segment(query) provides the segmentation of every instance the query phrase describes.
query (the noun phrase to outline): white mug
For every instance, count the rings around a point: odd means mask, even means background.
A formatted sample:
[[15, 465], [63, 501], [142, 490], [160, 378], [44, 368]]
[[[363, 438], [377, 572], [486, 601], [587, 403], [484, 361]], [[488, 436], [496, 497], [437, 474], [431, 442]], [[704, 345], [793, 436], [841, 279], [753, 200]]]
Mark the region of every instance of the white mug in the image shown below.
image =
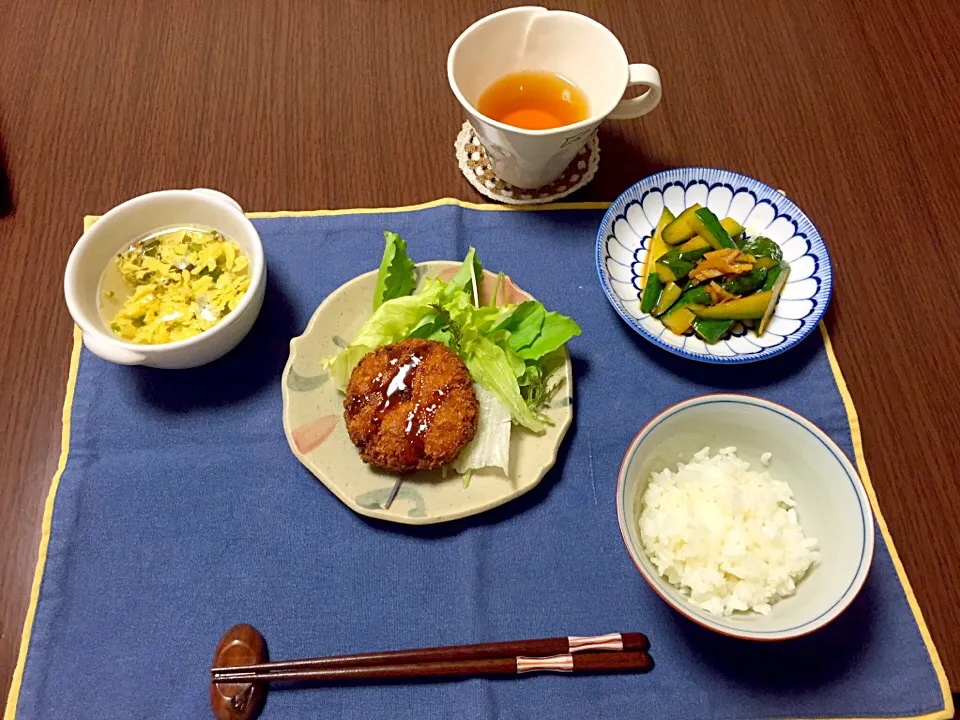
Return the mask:
[[[503, 180], [519, 188], [538, 188], [558, 178], [604, 118], [631, 119], [647, 114], [657, 107], [662, 96], [659, 72], [648, 64], [629, 64], [623, 47], [611, 31], [593, 19], [569, 11], [551, 11], [541, 7], [516, 7], [486, 16], [467, 28], [452, 45], [448, 55], [447, 72], [451, 88], [470, 118], [495, 172]], [[537, 70], [558, 73], [581, 89], [587, 98], [590, 115], [581, 122], [548, 130], [531, 130], [514, 127], [481, 115], [476, 105], [481, 93], [493, 82], [506, 74], [524, 70]], [[623, 99], [626, 88], [635, 85], [646, 86], [646, 92], [635, 98]]]

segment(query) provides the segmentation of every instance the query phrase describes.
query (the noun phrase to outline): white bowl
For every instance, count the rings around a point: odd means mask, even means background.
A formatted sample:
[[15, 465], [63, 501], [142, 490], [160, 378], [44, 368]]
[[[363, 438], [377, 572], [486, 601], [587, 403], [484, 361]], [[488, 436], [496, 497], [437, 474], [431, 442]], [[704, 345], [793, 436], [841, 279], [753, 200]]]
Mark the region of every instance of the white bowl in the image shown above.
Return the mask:
[[[238, 344], [249, 331], [261, 310], [266, 284], [266, 272], [262, 245], [259, 235], [236, 201], [224, 194], [212, 189], [158, 191], [136, 197], [112, 209], [98, 220], [79, 240], [71, 253], [66, 268], [64, 283], [66, 302], [71, 315], [82, 331], [84, 343], [89, 350], [103, 359], [121, 364], [173, 369], [195, 367], [219, 358]], [[163, 228], [192, 225], [215, 229], [235, 241], [248, 258], [251, 272], [250, 286], [238, 305], [215, 326], [194, 337], [170, 343], [151, 345], [129, 343], [117, 338], [102, 321], [98, 305], [98, 289], [102, 274], [117, 253], [132, 241]]]
[[[868, 574], [874, 551], [874, 523], [869, 501], [856, 471], [839, 447], [825, 433], [797, 413], [775, 403], [740, 395], [716, 394], [691, 399], [672, 406], [652, 419], [636, 436], [623, 458], [617, 486], [617, 509], [621, 532], [630, 556], [647, 582], [669, 605], [694, 622], [719, 633], [752, 640], [783, 640], [814, 632], [839, 616], [858, 594]], [[796, 499], [798, 517], [806, 535], [819, 540], [820, 557], [798, 584], [795, 595], [775, 603], [769, 614], [739, 613], [725, 617], [715, 616], [696, 606], [661, 576], [644, 551], [638, 525], [641, 501], [651, 473], [687, 461], [706, 445], [713, 451], [732, 445], [754, 469], [765, 469], [773, 478], [787, 481]], [[759, 460], [764, 452], [773, 453], [769, 467], [764, 468]]]

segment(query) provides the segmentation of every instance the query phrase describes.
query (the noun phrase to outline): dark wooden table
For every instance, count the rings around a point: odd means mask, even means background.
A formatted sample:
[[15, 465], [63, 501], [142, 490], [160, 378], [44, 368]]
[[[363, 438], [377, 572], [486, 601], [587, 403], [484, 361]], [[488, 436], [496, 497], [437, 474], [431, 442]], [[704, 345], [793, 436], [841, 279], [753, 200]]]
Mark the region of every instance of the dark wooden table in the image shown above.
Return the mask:
[[[449, 45], [470, 22], [507, 3], [467, 0], [430, 2], [146, 0], [0, 0], [0, 136], [12, 209], [0, 221], [0, 389], [0, 700], [7, 694], [34, 572], [42, 508], [60, 451], [60, 419], [72, 325], [62, 299], [62, 269], [86, 213], [101, 213], [130, 196], [161, 188], [205, 186], [225, 190], [249, 210], [337, 208], [410, 204], [448, 195], [482, 202], [456, 168], [452, 145], [463, 116], [446, 83], [445, 58]], [[656, 64], [664, 80], [662, 107], [644, 120], [608, 124], [602, 129], [600, 171], [592, 184], [571, 199], [611, 200], [631, 183], [661, 168], [701, 164], [737, 170], [784, 189], [817, 223], [833, 254], [837, 285], [827, 323], [860, 414], [870, 472], [888, 523], [955, 690], [960, 688], [960, 525], [946, 514], [959, 507], [960, 383], [958, 376], [960, 300], [960, 125], [957, 101], [960, 5], [956, 0], [766, 0], [570, 2], [564, 5], [598, 18], [620, 37], [632, 61]]]

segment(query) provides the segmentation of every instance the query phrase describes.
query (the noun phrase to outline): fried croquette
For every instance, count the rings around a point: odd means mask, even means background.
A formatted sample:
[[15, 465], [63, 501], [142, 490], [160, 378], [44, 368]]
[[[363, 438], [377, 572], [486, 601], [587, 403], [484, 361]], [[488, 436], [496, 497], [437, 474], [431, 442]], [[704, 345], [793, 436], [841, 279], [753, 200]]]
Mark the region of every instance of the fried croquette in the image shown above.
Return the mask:
[[475, 435], [478, 422], [479, 406], [468, 369], [457, 354], [438, 341], [409, 339], [370, 351], [356, 366], [347, 385], [344, 412], [348, 433], [366, 463], [400, 473], [439, 468], [452, 462]]

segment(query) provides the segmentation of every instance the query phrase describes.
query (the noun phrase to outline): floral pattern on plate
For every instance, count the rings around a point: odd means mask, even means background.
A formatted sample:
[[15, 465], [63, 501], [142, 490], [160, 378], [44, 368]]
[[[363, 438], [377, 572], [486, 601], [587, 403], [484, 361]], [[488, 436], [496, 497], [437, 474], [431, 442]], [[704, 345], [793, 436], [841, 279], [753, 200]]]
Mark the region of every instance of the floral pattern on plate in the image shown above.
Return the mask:
[[[573, 368], [568, 356], [556, 375], [564, 390], [545, 411], [552, 423], [540, 436], [515, 427], [510, 438], [510, 475], [505, 477], [501, 470], [489, 468], [474, 472], [467, 488], [461, 475], [434, 470], [407, 474], [392, 505], [385, 507], [397, 477], [364, 464], [349, 437], [343, 418], [343, 396], [328, 378], [323, 365], [324, 359], [344, 348], [370, 314], [370, 303], [379, 273], [371, 271], [349, 281], [327, 296], [316, 310], [303, 334], [291, 341], [289, 358], [282, 378], [283, 426], [291, 449], [302, 464], [351, 509], [363, 515], [405, 524], [431, 524], [470, 516], [504, 504], [535, 487], [555, 463], [561, 442], [573, 419]], [[461, 266], [460, 262], [434, 261], [418, 264], [418, 276], [452, 277]], [[506, 276], [501, 286], [502, 298], [511, 303], [530, 298]]]
[[[603, 218], [597, 237], [596, 260], [600, 281], [609, 300], [621, 317], [637, 332], [658, 346], [679, 356], [710, 363], [731, 364], [752, 362], [778, 355], [801, 341], [812, 332], [826, 311], [832, 293], [832, 273], [829, 255], [820, 234], [806, 215], [782, 193], [759, 181], [733, 172], [707, 168], [681, 168], [655, 174], [635, 184], [614, 201]], [[671, 333], [658, 319], [640, 311], [639, 298], [642, 270], [654, 230], [665, 205], [676, 215], [694, 203], [701, 203], [721, 218], [729, 216], [744, 225], [746, 237], [767, 236], [779, 244], [790, 267], [790, 275], [772, 320], [762, 336], [741, 326], [725, 340], [709, 345], [696, 336], [682, 336]]]

